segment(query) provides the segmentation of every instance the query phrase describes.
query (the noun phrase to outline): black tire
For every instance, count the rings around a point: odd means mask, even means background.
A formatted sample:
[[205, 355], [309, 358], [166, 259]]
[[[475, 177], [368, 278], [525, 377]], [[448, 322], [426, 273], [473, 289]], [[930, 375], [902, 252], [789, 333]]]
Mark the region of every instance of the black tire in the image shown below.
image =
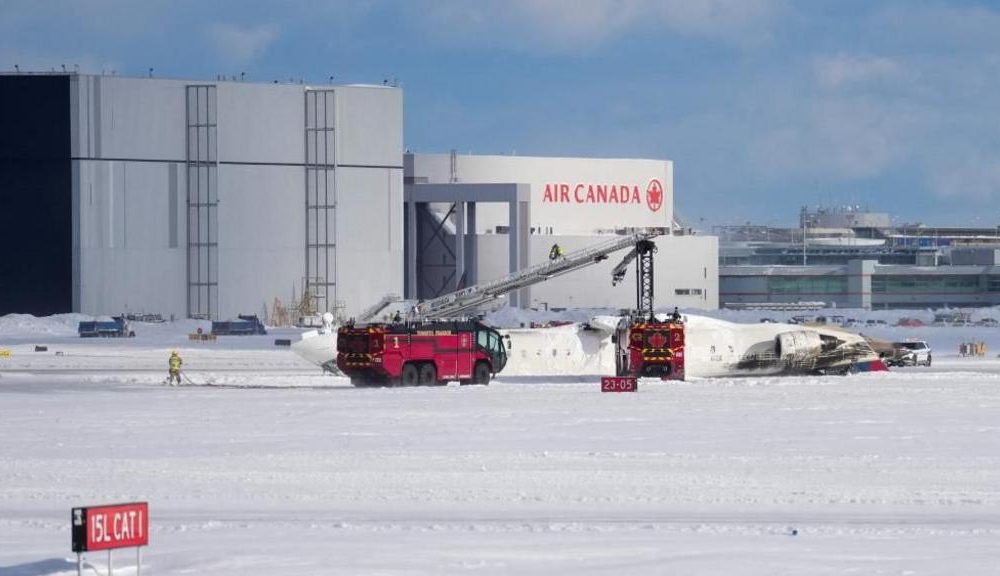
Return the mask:
[[435, 365], [429, 362], [421, 365], [419, 369], [419, 374], [418, 378], [420, 386], [431, 386], [437, 384], [437, 371]]
[[927, 359], [925, 366], [926, 365], [927, 367], [931, 367], [932, 363], [932, 357], [929, 353]]
[[400, 384], [403, 386], [416, 386], [419, 382], [419, 372], [417, 366], [411, 363], [407, 363], [403, 365], [400, 377]]
[[352, 386], [360, 388], [374, 387], [378, 385], [378, 381], [362, 376], [357, 376], [355, 377], [351, 377], [350, 381]]
[[488, 364], [485, 362], [478, 362], [475, 366], [473, 372], [473, 383], [483, 385], [488, 385], [490, 380], [490, 370]]

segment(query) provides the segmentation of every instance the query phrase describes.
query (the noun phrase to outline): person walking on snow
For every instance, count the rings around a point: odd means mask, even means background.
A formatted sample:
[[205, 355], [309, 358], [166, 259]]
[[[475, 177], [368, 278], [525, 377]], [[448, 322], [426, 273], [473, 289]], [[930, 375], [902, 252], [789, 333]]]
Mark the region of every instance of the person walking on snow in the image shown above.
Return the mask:
[[181, 382], [180, 371], [183, 361], [176, 350], [172, 352], [172, 353], [169, 359], [169, 370], [168, 385], [180, 385]]

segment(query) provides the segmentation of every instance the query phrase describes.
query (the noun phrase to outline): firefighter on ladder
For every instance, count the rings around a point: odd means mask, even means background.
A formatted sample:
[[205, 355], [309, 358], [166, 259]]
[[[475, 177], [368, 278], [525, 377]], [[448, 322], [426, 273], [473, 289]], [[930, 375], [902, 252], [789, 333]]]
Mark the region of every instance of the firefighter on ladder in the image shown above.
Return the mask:
[[176, 386], [181, 384], [180, 370], [183, 362], [176, 349], [171, 355], [168, 362], [169, 368], [168, 385]]
[[549, 257], [550, 261], [554, 261], [564, 256], [564, 250], [560, 247], [558, 243], [554, 243], [549, 253]]

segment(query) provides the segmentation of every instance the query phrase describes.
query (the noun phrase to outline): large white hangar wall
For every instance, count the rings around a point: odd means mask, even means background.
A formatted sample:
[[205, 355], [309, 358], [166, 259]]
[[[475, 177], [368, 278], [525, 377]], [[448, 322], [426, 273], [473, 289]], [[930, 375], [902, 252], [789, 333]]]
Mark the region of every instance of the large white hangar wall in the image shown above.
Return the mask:
[[[381, 169], [340, 168], [338, 172], [339, 203], [342, 213], [349, 216], [338, 221], [338, 238], [342, 239], [342, 248], [337, 251], [337, 271], [340, 281], [340, 298], [345, 302], [347, 315], [353, 317], [389, 293], [402, 295], [403, 279], [403, 192], [401, 170]], [[372, 189], [386, 190], [377, 194], [364, 193]]]
[[[713, 309], [718, 307], [718, 289], [717, 238], [708, 236], [662, 236], [655, 239], [658, 251], [654, 259], [654, 298], [657, 308], [671, 307]], [[611, 271], [627, 253], [623, 250], [602, 262], [581, 270], [537, 284], [529, 289], [529, 306], [538, 309], [561, 307], [635, 308], [636, 300], [635, 265], [630, 266], [623, 281], [617, 286], [611, 287]], [[478, 237], [479, 255], [477, 270], [481, 279], [495, 279], [506, 274], [507, 235], [487, 234]], [[544, 262], [553, 243], [557, 242], [568, 252], [583, 249], [607, 241], [610, 236], [566, 236], [532, 235], [529, 252], [533, 263]]]
[[74, 75], [71, 79], [75, 118], [72, 148], [74, 156], [95, 159], [128, 159], [140, 161], [185, 160], [184, 149], [186, 136], [184, 88], [187, 82], [175, 80], [128, 78], [112, 76]]
[[656, 298], [659, 306], [669, 305], [685, 308], [715, 309], [719, 307], [718, 256], [718, 238], [714, 236], [691, 236], [659, 237], [656, 242], [659, 249], [655, 256], [656, 283]]
[[402, 181], [403, 137], [402, 133], [403, 119], [403, 98], [401, 90], [374, 86], [351, 86], [337, 89], [338, 118], [341, 148], [338, 152], [338, 164], [349, 167], [358, 166], [388, 170], [387, 175]]
[[[219, 245], [211, 280], [218, 282], [218, 307], [213, 316], [227, 319], [239, 313], [263, 313], [277, 296], [286, 304], [300, 293], [306, 272], [306, 86], [295, 86], [88, 76], [74, 76], [72, 97], [74, 233], [74, 310], [94, 314], [143, 311], [184, 317], [187, 313], [189, 226], [197, 220], [189, 218], [188, 183], [187, 86], [216, 86], [211, 108], [215, 116], [218, 164], [209, 179], [219, 201], [209, 241]], [[335, 283], [327, 308], [342, 306], [344, 314], [355, 314], [383, 294], [402, 291], [402, 92], [389, 87], [323, 87], [331, 92], [322, 123], [330, 129], [319, 133], [332, 161], [322, 176], [328, 183], [330, 210], [328, 280]]]
[[93, 314], [110, 314], [125, 311], [152, 311], [183, 316], [186, 305], [184, 289], [186, 276], [185, 257], [184, 207], [180, 201], [184, 194], [183, 164], [119, 161], [74, 161], [73, 176], [81, 185], [74, 192], [75, 219], [79, 233], [74, 265], [78, 267], [75, 310]]
[[72, 190], [74, 213], [74, 310], [95, 314], [111, 314], [129, 310], [158, 312], [183, 316], [185, 309], [186, 250], [184, 145], [185, 139], [183, 83], [166, 80], [140, 80], [103, 76], [74, 76], [71, 80], [71, 146], [73, 179]]
[[305, 211], [304, 206], [305, 172], [301, 165], [305, 156], [303, 129], [305, 106], [302, 87], [280, 85], [263, 88], [255, 84], [221, 83], [217, 87], [218, 149], [220, 164], [218, 176], [218, 252], [219, 318], [231, 318], [241, 313], [262, 313], [270, 309], [275, 297], [287, 302], [294, 296], [293, 287], [299, 290], [304, 274]]
[[305, 112], [305, 103], [302, 86], [246, 84], [229, 82], [217, 83], [218, 135], [218, 150], [220, 163], [239, 163], [272, 166], [283, 165], [300, 166], [305, 160], [304, 116]]
[[241, 313], [261, 313], [270, 309], [275, 296], [287, 303], [293, 295], [293, 286], [298, 290], [304, 275], [304, 249], [305, 219], [303, 205], [304, 171], [299, 167], [228, 165], [219, 171], [219, 214], [218, 218], [219, 256], [218, 270], [220, 293], [220, 318], [232, 318]]

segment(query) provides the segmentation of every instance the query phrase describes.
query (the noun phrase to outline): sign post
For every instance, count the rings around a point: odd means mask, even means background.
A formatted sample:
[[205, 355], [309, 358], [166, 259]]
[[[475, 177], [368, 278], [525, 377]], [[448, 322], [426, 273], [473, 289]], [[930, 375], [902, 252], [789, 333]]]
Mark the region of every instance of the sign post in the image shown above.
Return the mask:
[[113, 575], [112, 550], [118, 548], [135, 547], [137, 552], [137, 561], [136, 574], [141, 574], [141, 546], [148, 546], [148, 531], [149, 525], [148, 502], [136, 502], [101, 506], [73, 508], [71, 514], [72, 550], [77, 553], [77, 568], [78, 576], [82, 576], [82, 553], [103, 550], [108, 550], [108, 575]]
[[637, 377], [606, 377], [601, 378], [601, 392], [637, 392]]

